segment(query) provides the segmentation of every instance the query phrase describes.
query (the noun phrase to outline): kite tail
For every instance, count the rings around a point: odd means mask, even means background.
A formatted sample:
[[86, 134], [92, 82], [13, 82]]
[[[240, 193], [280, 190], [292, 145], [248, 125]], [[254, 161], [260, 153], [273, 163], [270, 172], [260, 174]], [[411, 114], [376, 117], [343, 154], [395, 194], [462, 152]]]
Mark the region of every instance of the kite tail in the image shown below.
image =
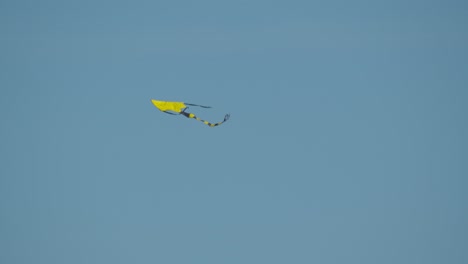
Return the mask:
[[183, 112], [180, 114], [182, 114], [188, 118], [192, 118], [204, 123], [205, 124], [211, 127], [219, 126], [220, 125], [225, 122], [230, 118], [230, 114], [226, 114], [223, 121], [214, 124], [207, 121], [201, 119], [194, 115], [195, 114]]
[[196, 106], [204, 108], [211, 108], [211, 106], [206, 106], [195, 104], [185, 103], [185, 105]]

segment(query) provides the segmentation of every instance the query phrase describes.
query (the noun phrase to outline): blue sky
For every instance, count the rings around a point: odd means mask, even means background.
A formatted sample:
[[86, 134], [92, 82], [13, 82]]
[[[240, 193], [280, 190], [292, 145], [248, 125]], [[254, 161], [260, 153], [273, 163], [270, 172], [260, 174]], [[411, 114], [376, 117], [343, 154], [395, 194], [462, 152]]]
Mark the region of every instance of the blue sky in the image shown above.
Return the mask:
[[[360, 263], [468, 263], [468, 167], [467, 162], [468, 4], [462, 1], [151, 1], [4, 1], [0, 2], [0, 262], [13, 264], [96, 263]], [[193, 120], [163, 114], [151, 105], [151, 98], [211, 105], [213, 109], [190, 109], [200, 117], [217, 123], [229, 112], [232, 120], [213, 129]]]

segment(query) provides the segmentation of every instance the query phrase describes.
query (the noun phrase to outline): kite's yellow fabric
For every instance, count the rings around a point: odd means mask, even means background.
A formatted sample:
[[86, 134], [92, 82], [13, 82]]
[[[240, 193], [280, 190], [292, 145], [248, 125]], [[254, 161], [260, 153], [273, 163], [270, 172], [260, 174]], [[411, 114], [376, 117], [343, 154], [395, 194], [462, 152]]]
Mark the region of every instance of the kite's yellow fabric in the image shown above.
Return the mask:
[[182, 102], [174, 102], [160, 101], [152, 99], [152, 103], [160, 110], [164, 112], [167, 111], [172, 111], [177, 113], [181, 113], [187, 106]]
[[209, 106], [205, 106], [180, 102], [174, 102], [162, 101], [151, 99], [153, 100], [151, 100], [155, 107], [159, 109], [160, 111], [171, 114], [174, 114], [168, 111], [170, 111], [174, 112], [178, 114], [184, 115], [185, 117], [195, 119], [202, 122], [207, 125], [211, 127], [214, 127], [220, 125], [225, 122], [230, 118], [229, 114], [225, 115], [225, 117], [223, 121], [218, 123], [214, 123], [214, 124], [207, 121], [201, 119], [194, 115], [195, 114], [184, 112], [188, 108], [187, 105], [194, 106], [196, 106], [204, 108], [210, 108]]

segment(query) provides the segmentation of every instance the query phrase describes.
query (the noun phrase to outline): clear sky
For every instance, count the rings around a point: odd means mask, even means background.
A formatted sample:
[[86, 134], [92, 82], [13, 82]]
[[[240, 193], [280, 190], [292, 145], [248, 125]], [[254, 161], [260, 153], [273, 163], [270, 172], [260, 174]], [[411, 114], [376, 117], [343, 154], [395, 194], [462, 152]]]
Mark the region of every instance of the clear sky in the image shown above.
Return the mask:
[[[459, 0], [325, 1], [268, 1], [264, 0], [212, 1], [27, 1], [1, 0], [0, 11], [0, 264], [92, 264], [96, 263], [233, 264], [243, 263], [398, 264], [468, 263], [468, 2]], [[210, 105], [213, 109], [189, 108], [202, 118], [218, 123], [229, 112], [232, 120], [215, 129], [184, 117], [163, 114], [151, 105], [150, 98]]]

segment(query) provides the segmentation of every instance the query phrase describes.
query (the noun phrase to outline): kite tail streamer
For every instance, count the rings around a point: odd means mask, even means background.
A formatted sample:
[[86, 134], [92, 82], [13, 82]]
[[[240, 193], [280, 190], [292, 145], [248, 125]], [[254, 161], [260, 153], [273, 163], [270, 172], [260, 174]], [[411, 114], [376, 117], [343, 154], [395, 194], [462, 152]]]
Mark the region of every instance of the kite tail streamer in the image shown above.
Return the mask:
[[206, 106], [195, 104], [185, 103], [185, 105], [196, 106], [204, 108], [211, 108], [211, 106]]
[[187, 117], [188, 118], [192, 118], [204, 123], [205, 124], [211, 127], [219, 126], [220, 125], [225, 122], [230, 118], [230, 114], [226, 114], [223, 121], [214, 124], [207, 121], [201, 119], [194, 115], [195, 114], [183, 112], [181, 114]]

